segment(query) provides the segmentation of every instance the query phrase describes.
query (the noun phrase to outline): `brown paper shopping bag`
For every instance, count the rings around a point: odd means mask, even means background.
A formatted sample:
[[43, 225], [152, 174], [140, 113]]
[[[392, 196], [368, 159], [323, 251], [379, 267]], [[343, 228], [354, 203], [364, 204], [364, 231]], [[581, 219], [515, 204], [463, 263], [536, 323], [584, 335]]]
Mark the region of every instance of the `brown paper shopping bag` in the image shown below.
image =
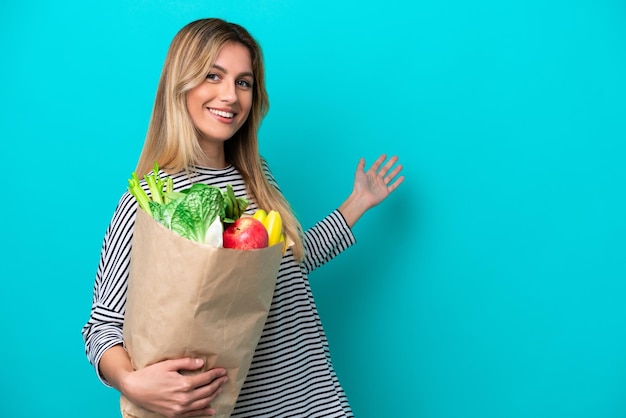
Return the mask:
[[[138, 210], [134, 230], [124, 327], [124, 342], [135, 370], [160, 361], [190, 356], [204, 358], [205, 362], [202, 372], [214, 367], [225, 367], [229, 379], [218, 396], [212, 403], [218, 417], [229, 417], [247, 373], [271, 304], [282, 253], [282, 244], [256, 250], [241, 250], [214, 248], [188, 240], [160, 225], [142, 210]], [[122, 396], [121, 407], [123, 418], [156, 418], [162, 416], [135, 405]]]

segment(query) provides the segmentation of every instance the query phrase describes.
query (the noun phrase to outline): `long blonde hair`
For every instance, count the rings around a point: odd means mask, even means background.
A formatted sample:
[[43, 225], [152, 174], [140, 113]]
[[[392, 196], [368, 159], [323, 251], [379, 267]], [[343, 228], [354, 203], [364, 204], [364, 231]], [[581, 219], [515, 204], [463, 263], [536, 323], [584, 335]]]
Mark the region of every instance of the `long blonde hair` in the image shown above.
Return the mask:
[[192, 174], [194, 162], [200, 161], [203, 154], [198, 141], [197, 131], [189, 115], [186, 105], [186, 93], [204, 81], [221, 48], [228, 42], [235, 42], [244, 45], [250, 52], [254, 76], [252, 106], [247, 120], [232, 138], [226, 141], [224, 147], [226, 162], [233, 165], [242, 175], [249, 194], [261, 208], [277, 210], [281, 215], [286, 235], [294, 242], [293, 253], [296, 259], [302, 261], [304, 254], [302, 229], [290, 206], [284, 197], [268, 180], [263, 170], [262, 160], [259, 153], [257, 134], [262, 120], [269, 108], [269, 101], [265, 86], [263, 58], [260, 46], [246, 30], [239, 25], [210, 17], [189, 23], [178, 32], [171, 43], [163, 68], [145, 141], [136, 169], [137, 175], [141, 177], [152, 169], [155, 161], [168, 173], [177, 173], [184, 170]]

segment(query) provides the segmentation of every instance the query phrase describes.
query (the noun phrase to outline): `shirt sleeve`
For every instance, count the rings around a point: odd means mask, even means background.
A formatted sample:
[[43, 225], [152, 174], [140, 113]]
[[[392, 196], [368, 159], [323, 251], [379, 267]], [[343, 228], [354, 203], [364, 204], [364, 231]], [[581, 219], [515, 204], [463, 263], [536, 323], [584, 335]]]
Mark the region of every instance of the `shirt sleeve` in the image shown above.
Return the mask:
[[304, 235], [304, 239], [305, 257], [302, 264], [305, 273], [307, 274], [326, 263], [357, 242], [345, 219], [339, 210], [335, 210], [322, 220], [306, 231]]
[[136, 201], [129, 193], [125, 193], [120, 200], [105, 234], [95, 280], [92, 304], [89, 318], [82, 330], [86, 353], [90, 362], [94, 367], [99, 379], [106, 385], [111, 386], [100, 373], [98, 366], [103, 353], [114, 345], [123, 344], [123, 327], [129, 271], [132, 234], [137, 207]]

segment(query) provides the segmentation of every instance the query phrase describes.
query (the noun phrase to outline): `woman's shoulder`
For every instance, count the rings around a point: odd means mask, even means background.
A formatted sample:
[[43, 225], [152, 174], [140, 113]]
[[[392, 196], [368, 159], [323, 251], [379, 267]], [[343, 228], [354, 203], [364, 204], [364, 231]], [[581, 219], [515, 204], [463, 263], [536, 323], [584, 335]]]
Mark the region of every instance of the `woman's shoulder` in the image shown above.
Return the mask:
[[127, 219], [134, 216], [138, 207], [138, 203], [135, 197], [131, 194], [129, 190], [126, 190], [120, 197], [116, 206], [112, 221], [113, 224], [120, 222], [120, 220]]

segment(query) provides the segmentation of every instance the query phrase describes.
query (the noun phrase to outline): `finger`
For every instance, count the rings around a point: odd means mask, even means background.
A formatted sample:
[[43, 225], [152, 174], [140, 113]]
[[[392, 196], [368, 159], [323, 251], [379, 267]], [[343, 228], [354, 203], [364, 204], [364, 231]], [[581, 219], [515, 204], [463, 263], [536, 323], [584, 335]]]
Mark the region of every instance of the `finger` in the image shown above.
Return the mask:
[[216, 410], [214, 409], [209, 405], [209, 406], [199, 409], [188, 411], [181, 415], [179, 416], [182, 418], [196, 417], [205, 416], [212, 416], [216, 414]]
[[398, 165], [389, 173], [384, 177], [385, 184], [387, 184], [391, 182], [399, 173], [402, 169], [404, 167], [400, 164], [401, 165]]
[[372, 165], [370, 169], [374, 171], [375, 172], [377, 172], [381, 165], [386, 159], [387, 158], [386, 154], [382, 154]]
[[[222, 377], [214, 380], [209, 384], [202, 387], [198, 388], [191, 394], [190, 401], [186, 409], [189, 411], [188, 414], [194, 413], [192, 411], [206, 410], [207, 408], [211, 408], [211, 402], [222, 392], [223, 388], [222, 386], [227, 382], [228, 378], [226, 375]], [[192, 417], [197, 415], [188, 415]], [[197, 414], [201, 416], [205, 414]]]
[[357, 172], [364, 172], [365, 162], [364, 158], [360, 158], [358, 163], [357, 166]]
[[223, 390], [223, 386], [229, 379], [225, 376], [215, 380], [211, 383], [205, 386], [199, 388], [194, 391], [190, 398], [189, 409], [198, 409], [207, 407]]
[[201, 369], [204, 363], [203, 359], [187, 358], [180, 359], [165, 360], [161, 364], [169, 370], [176, 371], [183, 370], [187, 370], [191, 371]]
[[202, 373], [196, 375], [188, 376], [191, 387], [195, 389], [205, 387], [211, 384], [216, 381], [222, 381], [226, 376], [226, 370], [222, 368], [214, 368]]
[[399, 176], [390, 186], [389, 184], [388, 189], [389, 193], [393, 192], [404, 180], [404, 176]]
[[223, 391], [222, 387], [218, 387], [218, 388], [211, 392], [210, 395], [204, 396], [189, 403], [185, 408], [186, 415], [195, 416], [192, 411], [197, 411], [204, 410], [211, 407], [211, 402], [213, 402], [218, 395]]
[[393, 167], [396, 162], [398, 161], [398, 157], [397, 156], [393, 156], [380, 170], [378, 173], [379, 175], [384, 177], [391, 167]]

